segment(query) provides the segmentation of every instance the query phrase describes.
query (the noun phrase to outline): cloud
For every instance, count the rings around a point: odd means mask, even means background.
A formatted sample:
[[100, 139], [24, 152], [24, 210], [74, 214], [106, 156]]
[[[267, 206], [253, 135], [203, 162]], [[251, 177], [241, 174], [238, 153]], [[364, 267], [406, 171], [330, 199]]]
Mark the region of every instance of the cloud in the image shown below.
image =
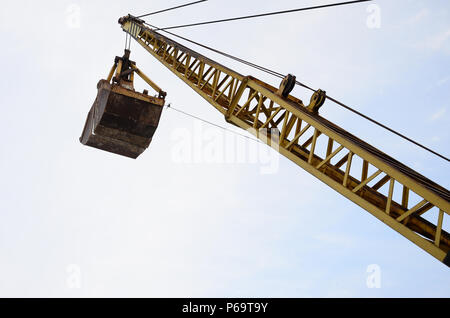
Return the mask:
[[355, 238], [350, 236], [351, 235], [344, 235], [336, 233], [330, 233], [326, 234], [322, 233], [322, 234], [313, 235], [313, 238], [322, 243], [329, 245], [334, 244], [332, 245], [339, 246], [345, 246], [349, 248], [355, 246]]
[[444, 85], [445, 84], [450, 80], [450, 76], [448, 76], [444, 78], [439, 80], [437, 83], [437, 87], [438, 85], [439, 87]]
[[418, 23], [428, 16], [429, 16], [430, 12], [428, 9], [424, 8], [414, 15], [409, 18], [406, 22], [409, 25], [413, 25]]
[[436, 121], [442, 118], [445, 114], [447, 110], [445, 107], [440, 109], [437, 112], [433, 113], [430, 117], [430, 121]]
[[432, 37], [429, 42], [430, 46], [433, 50], [437, 50], [441, 49], [446, 42], [447, 40], [450, 36], [450, 28], [449, 30]]
[[[442, 32], [428, 37], [428, 38], [423, 41], [416, 44], [416, 47], [420, 49], [425, 49], [434, 51], [438, 51], [446, 48], [446, 44], [448, 43], [448, 39], [450, 38], [450, 29], [447, 30]], [[450, 47], [448, 47], [446, 51], [450, 52]]]
[[432, 140], [432, 142], [436, 143], [440, 141], [442, 139], [438, 136], [433, 136], [431, 140]]

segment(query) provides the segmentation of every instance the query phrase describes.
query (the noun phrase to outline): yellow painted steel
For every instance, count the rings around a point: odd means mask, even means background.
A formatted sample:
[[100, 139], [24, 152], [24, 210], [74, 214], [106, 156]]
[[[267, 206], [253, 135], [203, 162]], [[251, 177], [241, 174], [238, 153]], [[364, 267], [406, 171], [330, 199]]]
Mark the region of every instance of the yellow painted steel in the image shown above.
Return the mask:
[[109, 82], [111, 81], [117, 67], [117, 64], [114, 64], [111, 69], [107, 78], [108, 83]]
[[162, 91], [160, 87], [155, 83], [147, 76], [138, 68], [134, 65], [133, 64], [133, 68], [136, 73], [148, 84], [157, 92], [158, 92]]
[[[127, 32], [145, 49], [225, 116], [227, 121], [248, 131], [264, 142], [335, 190], [367, 211], [440, 261], [449, 265], [450, 235], [442, 227], [444, 215], [450, 212], [450, 192], [407, 167], [310, 110], [297, 98], [293, 96], [283, 97], [277, 93], [278, 89], [253, 77], [242, 75], [144, 26], [141, 22], [125, 19], [121, 27]], [[434, 210], [439, 211], [439, 219], [433, 222], [421, 216]], [[396, 197], [394, 191], [400, 185], [403, 189], [401, 196]], [[336, 163], [336, 155], [345, 151], [345, 156]], [[318, 142], [327, 137], [326, 142]], [[279, 138], [279, 143], [271, 141]], [[410, 192], [415, 194], [413, 201]], [[390, 186], [383, 187], [388, 181]]]

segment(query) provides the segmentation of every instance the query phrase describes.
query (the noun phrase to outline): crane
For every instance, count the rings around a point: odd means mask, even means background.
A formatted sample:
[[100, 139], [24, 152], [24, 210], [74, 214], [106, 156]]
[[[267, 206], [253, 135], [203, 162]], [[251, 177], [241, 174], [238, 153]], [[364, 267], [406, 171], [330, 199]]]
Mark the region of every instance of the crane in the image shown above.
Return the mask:
[[[444, 264], [450, 267], [450, 234], [443, 229], [444, 216], [450, 213], [450, 192], [446, 189], [321, 116], [319, 111], [325, 100], [326, 92], [319, 89], [313, 93], [308, 104], [290, 94], [295, 84], [295, 76], [288, 74], [277, 88], [252, 76], [245, 76], [177, 42], [146, 26], [144, 21], [131, 15], [118, 19], [123, 31], [221, 113], [227, 122], [250, 132], [257, 138], [372, 215]], [[107, 79], [99, 82], [99, 94], [95, 102], [103, 105], [95, 111], [95, 103], [88, 117], [81, 141], [85, 144], [134, 158], [144, 151], [149, 144], [157, 126], [166, 94], [136, 67], [134, 62], [129, 61], [129, 53], [126, 49], [124, 57], [117, 57]], [[116, 123], [103, 125], [102, 112], [113, 114], [117, 122], [126, 108], [129, 116], [130, 109], [138, 109], [142, 103], [148, 103], [150, 111], [143, 111], [135, 117], [136, 128], [122, 127]], [[133, 91], [133, 73], [139, 74], [158, 93], [158, 97], [149, 97], [147, 90], [142, 94]], [[107, 106], [123, 97], [110, 95], [123, 94], [129, 100], [120, 102], [118, 107]], [[434, 222], [427, 219], [423, 215], [437, 210], [438, 217]], [[139, 124], [138, 121], [147, 122], [147, 126]], [[88, 118], [98, 118], [90, 123]], [[143, 133], [137, 133], [138, 125]]]

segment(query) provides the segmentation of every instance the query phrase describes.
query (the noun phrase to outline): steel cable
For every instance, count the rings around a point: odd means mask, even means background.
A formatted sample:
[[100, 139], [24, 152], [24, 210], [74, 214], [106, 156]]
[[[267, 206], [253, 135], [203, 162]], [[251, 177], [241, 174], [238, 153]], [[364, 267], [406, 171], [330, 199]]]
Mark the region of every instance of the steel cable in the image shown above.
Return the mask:
[[279, 11], [260, 14], [245, 16], [215, 20], [188, 24], [173, 26], [160, 28], [155, 31], [163, 30], [167, 30], [172, 29], [189, 27], [196, 26], [233, 21], [247, 19], [262, 17], [283, 14], [297, 12], [310, 10], [321, 9], [331, 7], [346, 5], [355, 4], [363, 2], [368, 2], [374, 0], [358, 0], [354, 1], [350, 1], [323, 5], [308, 7], [294, 9]]
[[140, 18], [148, 16], [157, 14], [184, 7], [192, 5], [203, 2], [205, 2], [208, 0], [199, 0], [201, 1], [197, 1], [189, 3], [186, 4], [173, 7], [161, 10], [146, 14], [138, 16], [136, 17], [139, 18]]

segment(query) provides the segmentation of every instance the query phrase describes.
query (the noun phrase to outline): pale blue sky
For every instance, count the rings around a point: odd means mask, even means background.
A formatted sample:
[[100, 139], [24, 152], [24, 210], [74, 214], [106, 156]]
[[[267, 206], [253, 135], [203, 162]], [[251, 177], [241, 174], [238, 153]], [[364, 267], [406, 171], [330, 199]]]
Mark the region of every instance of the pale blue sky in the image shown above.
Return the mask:
[[[0, 101], [3, 109], [0, 128], [2, 134], [0, 195], [2, 206], [0, 216], [0, 296], [46, 296], [254, 297], [408, 297], [449, 296], [450, 277], [448, 268], [370, 215], [286, 159], [281, 157], [277, 173], [262, 175], [257, 164], [179, 164], [172, 161], [173, 133], [179, 129], [195, 130], [194, 120], [166, 110], [150, 148], [136, 161], [82, 146], [78, 140], [88, 111], [95, 97], [97, 81], [107, 75], [115, 56], [123, 54], [124, 36], [116, 19], [129, 13], [140, 14], [184, 3], [179, 1], [97, 1], [12, 1], [2, 4], [0, 19], [2, 72]], [[381, 9], [381, 29], [367, 28], [367, 4], [178, 30], [179, 34], [283, 73], [294, 73], [299, 80], [318, 88], [449, 157], [450, 37], [450, 6], [448, 1], [380, 0], [375, 2]], [[321, 114], [445, 187], [450, 188], [448, 163], [379, 129], [328, 102], [321, 110]], [[155, 16], [148, 23], [164, 26], [300, 7], [332, 1], [225, 1], [211, 0], [204, 4]], [[132, 42], [132, 57], [144, 71], [168, 93], [167, 99], [176, 107], [226, 126], [221, 115], [191, 89], [141, 48]], [[243, 74], [250, 74], [277, 86], [277, 79], [198, 48], [191, 47]], [[377, 263], [381, 270], [381, 289], [368, 289], [366, 267]], [[75, 263], [81, 271], [81, 289], [67, 288], [67, 267]], [[80, 7], [80, 28], [71, 28], [67, 21], [71, 3]], [[310, 94], [296, 87], [294, 94], [308, 102]], [[449, 230], [448, 219], [443, 227]]]

